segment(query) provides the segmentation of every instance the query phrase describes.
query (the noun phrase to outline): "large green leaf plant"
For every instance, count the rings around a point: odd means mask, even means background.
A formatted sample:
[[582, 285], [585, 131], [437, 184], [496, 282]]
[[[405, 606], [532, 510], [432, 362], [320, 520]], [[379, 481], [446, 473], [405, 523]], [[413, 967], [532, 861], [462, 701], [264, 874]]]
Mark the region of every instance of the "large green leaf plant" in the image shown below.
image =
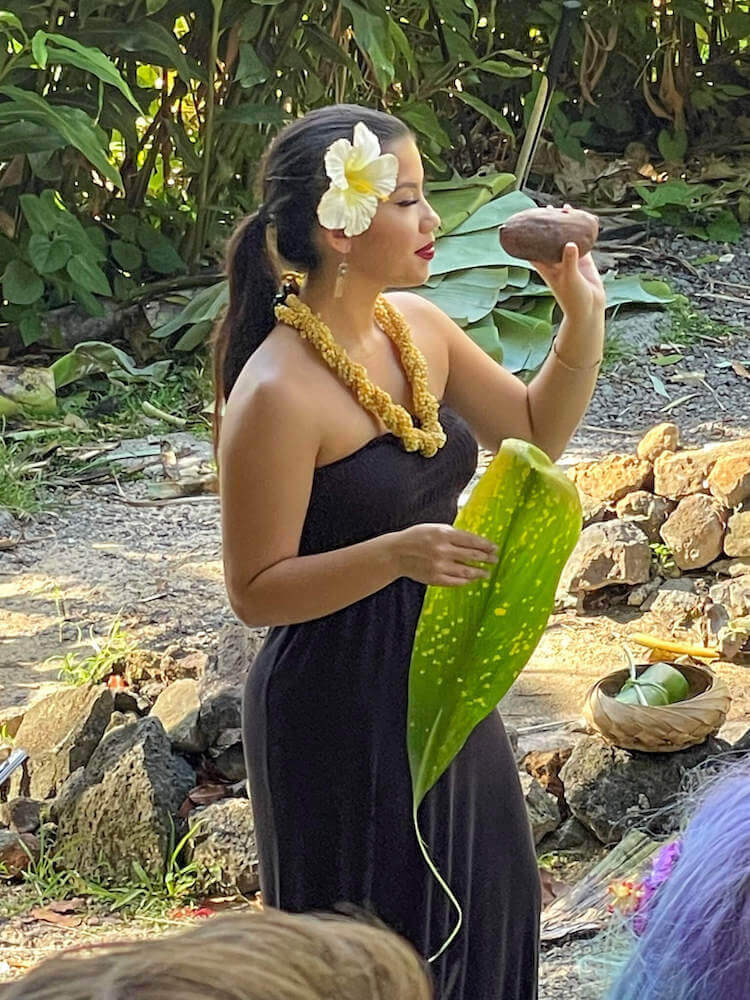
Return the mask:
[[[442, 219], [430, 276], [425, 284], [412, 290], [433, 302], [457, 322], [482, 349], [512, 372], [533, 371], [542, 363], [549, 349], [554, 332], [555, 303], [549, 288], [541, 281], [529, 262], [510, 256], [500, 245], [497, 228], [514, 213], [534, 206], [533, 201], [520, 191], [507, 191], [513, 181], [513, 175], [488, 171], [472, 177], [429, 184], [427, 197]], [[191, 350], [202, 343], [227, 304], [227, 282], [222, 280], [190, 297], [181, 312], [153, 331], [154, 338], [165, 339], [183, 331], [174, 343], [177, 351]], [[612, 275], [605, 278], [608, 308], [613, 309], [630, 302], [662, 306], [672, 298], [667, 286], [657, 282], [642, 283], [638, 278], [622, 278]]]

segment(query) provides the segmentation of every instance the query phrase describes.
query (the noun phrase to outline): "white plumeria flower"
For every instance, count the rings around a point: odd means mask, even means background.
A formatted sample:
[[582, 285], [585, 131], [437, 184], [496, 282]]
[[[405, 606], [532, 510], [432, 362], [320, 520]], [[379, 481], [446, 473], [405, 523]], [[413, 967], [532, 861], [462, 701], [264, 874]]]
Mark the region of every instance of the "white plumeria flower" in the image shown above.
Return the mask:
[[324, 228], [343, 231], [347, 237], [356, 236], [368, 229], [377, 210], [379, 201], [385, 200], [395, 190], [399, 164], [396, 156], [389, 153], [382, 154], [378, 138], [360, 121], [354, 128], [353, 143], [344, 138], [334, 141], [326, 152], [324, 160], [326, 172], [332, 182], [318, 204], [317, 215], [320, 223]]

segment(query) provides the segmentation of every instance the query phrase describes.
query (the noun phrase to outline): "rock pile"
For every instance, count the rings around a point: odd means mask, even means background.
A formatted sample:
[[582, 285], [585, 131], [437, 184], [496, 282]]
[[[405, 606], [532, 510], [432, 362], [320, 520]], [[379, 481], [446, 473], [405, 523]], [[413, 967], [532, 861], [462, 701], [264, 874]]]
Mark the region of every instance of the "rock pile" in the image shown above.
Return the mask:
[[640, 441], [634, 454], [610, 454], [598, 461], [578, 463], [568, 473], [578, 488], [584, 513], [584, 530], [559, 582], [558, 606], [582, 608], [588, 594], [627, 586], [627, 604], [671, 616], [673, 625], [688, 624], [702, 618], [704, 640], [717, 647], [722, 658], [741, 661], [750, 650], [750, 438], [698, 448], [680, 448], [678, 426], [667, 422], [652, 428]]
[[241, 700], [246, 673], [261, 643], [263, 634], [234, 624], [223, 629], [216, 658], [199, 652], [182, 655], [176, 647], [160, 655], [141, 651], [127, 659], [109, 682], [63, 689], [34, 704], [16, 724], [13, 743], [29, 751], [29, 759], [0, 792], [0, 859], [11, 875], [25, 868], [41, 848], [37, 835], [42, 822], [55, 826], [55, 851], [63, 865], [93, 879], [127, 882], [139, 867], [156, 880], [165, 875], [175, 843], [190, 828], [195, 828], [187, 857], [197, 866], [202, 890], [254, 892], [259, 888], [252, 809], [246, 793], [241, 743]]
[[735, 761], [742, 755], [750, 753], [750, 725], [748, 721], [744, 734], [733, 744], [713, 736], [700, 745], [672, 753], [647, 753], [614, 747], [598, 736], [584, 736], [550, 751], [527, 753], [520, 761], [522, 785], [536, 844], [541, 852], [565, 850], [587, 846], [611, 845], [620, 841], [631, 828], [645, 829], [653, 836], [669, 834], [678, 827], [681, 817], [679, 796], [690, 782], [690, 771], [699, 767], [703, 770], [716, 760]]

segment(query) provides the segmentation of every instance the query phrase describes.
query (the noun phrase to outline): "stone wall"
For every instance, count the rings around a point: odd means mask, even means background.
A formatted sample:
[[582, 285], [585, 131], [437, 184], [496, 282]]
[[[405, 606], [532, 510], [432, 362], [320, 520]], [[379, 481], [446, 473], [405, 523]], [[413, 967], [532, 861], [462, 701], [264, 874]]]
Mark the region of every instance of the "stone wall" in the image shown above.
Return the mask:
[[628, 587], [627, 604], [671, 615], [675, 626], [699, 619], [702, 638], [717, 648], [722, 658], [742, 662], [747, 658], [750, 635], [750, 438], [698, 448], [681, 448], [678, 426], [667, 422], [651, 429], [640, 441], [634, 453], [617, 453], [571, 467], [568, 474], [578, 487], [584, 514], [584, 531], [562, 575], [557, 597], [559, 607], [585, 608], [586, 595]]

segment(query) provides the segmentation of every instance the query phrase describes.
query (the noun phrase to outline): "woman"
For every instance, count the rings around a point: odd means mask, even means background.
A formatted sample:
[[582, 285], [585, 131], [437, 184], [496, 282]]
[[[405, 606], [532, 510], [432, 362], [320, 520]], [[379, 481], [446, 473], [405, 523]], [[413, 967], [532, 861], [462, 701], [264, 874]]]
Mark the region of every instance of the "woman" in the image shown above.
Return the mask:
[[[482, 352], [443, 312], [413, 293], [382, 291], [417, 286], [427, 278], [438, 218], [424, 198], [421, 158], [409, 129], [392, 116], [357, 106], [335, 106], [311, 112], [288, 126], [271, 145], [263, 171], [261, 208], [240, 226], [229, 252], [230, 306], [216, 345], [220, 400], [227, 399], [219, 450], [225, 572], [231, 607], [246, 624], [273, 626], [248, 676], [244, 713], [245, 755], [254, 806], [264, 900], [285, 910], [330, 909], [345, 901], [369, 909], [428, 956], [437, 950], [453, 928], [453, 910], [425, 867], [413, 831], [405, 734], [407, 680], [412, 644], [426, 585], [461, 586], [485, 574], [495, 555], [491, 542], [451, 527], [460, 493], [476, 468], [477, 442], [495, 451], [506, 436], [530, 440], [558, 458], [589, 402], [602, 349], [604, 294], [595, 266], [570, 244], [560, 265], [537, 267], [565, 312], [555, 349], [528, 388]], [[434, 859], [464, 907], [464, 928], [432, 968], [442, 1000], [530, 1000], [536, 992], [539, 880], [516, 768], [500, 717], [495, 711], [481, 723], [421, 808], [420, 825]], [[280, 279], [267, 250], [267, 238], [287, 265], [306, 274], [303, 287], [273, 311]]]

